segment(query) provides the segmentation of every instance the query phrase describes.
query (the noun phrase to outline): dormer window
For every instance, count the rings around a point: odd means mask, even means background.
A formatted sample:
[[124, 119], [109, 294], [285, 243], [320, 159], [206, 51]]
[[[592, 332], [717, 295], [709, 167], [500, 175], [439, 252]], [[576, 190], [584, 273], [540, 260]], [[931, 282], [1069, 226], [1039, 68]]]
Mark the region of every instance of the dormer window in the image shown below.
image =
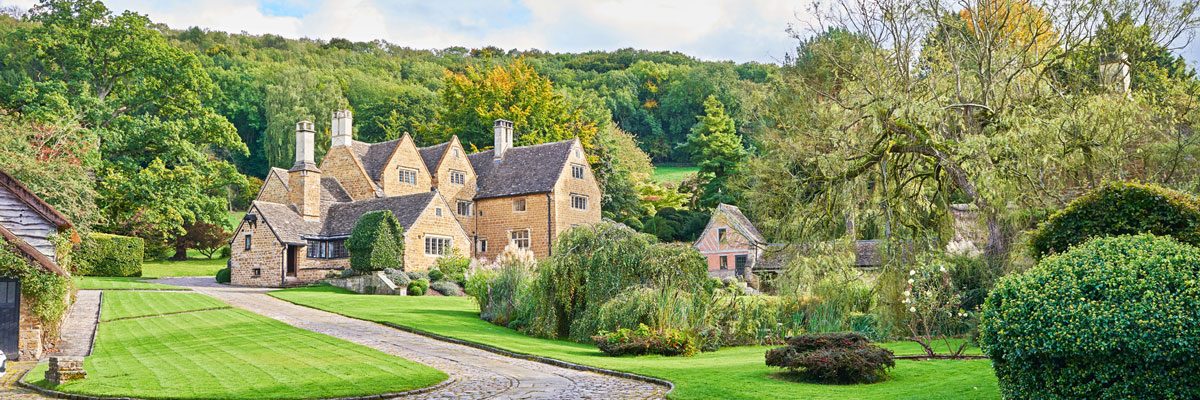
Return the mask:
[[462, 185], [465, 184], [465, 174], [463, 171], [451, 170], [450, 173], [450, 180], [452, 184]]
[[417, 171], [413, 169], [405, 168], [401, 167], [398, 169], [399, 181], [402, 183], [412, 185], [417, 185]]

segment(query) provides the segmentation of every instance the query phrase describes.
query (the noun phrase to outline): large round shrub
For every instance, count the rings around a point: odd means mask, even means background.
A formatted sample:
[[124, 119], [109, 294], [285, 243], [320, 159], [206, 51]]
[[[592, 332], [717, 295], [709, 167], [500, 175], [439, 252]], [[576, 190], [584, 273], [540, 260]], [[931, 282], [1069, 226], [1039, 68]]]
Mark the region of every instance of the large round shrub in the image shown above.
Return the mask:
[[391, 211], [387, 210], [381, 210], [365, 213], [359, 218], [349, 238], [346, 242], [346, 247], [350, 254], [350, 265], [353, 270], [361, 272], [379, 271], [389, 268], [403, 270], [404, 241], [403, 234], [403, 229]]
[[1189, 194], [1151, 185], [1115, 181], [1074, 200], [1065, 208], [1054, 214], [1035, 231], [1031, 238], [1031, 247], [1037, 257], [1065, 251], [1071, 246], [1085, 242], [1091, 238], [1127, 234], [1150, 233], [1162, 236], [1171, 236], [1182, 242], [1195, 245], [1200, 244], [1200, 201]]
[[1145, 235], [1099, 238], [1059, 255], [1049, 257], [1024, 273], [1003, 278], [987, 298], [981, 315], [980, 338], [982, 350], [992, 359], [1004, 398], [1077, 399], [1119, 399], [1132, 398], [1183, 399], [1200, 398], [1200, 359], [1195, 350], [1200, 347], [1200, 250], [1164, 236]]

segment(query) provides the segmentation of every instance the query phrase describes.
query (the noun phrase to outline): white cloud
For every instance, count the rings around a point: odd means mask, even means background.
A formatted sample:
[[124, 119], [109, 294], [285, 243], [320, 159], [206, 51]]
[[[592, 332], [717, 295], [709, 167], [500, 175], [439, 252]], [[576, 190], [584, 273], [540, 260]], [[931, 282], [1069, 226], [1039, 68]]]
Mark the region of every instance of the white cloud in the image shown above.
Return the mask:
[[198, 26], [210, 29], [237, 33], [243, 31], [254, 34], [271, 33], [288, 37], [299, 37], [305, 34], [301, 20], [294, 17], [265, 15], [255, 2], [243, 0], [219, 0], [164, 2], [151, 2], [132, 0], [110, 0], [105, 3], [113, 10], [129, 10], [148, 15], [153, 21], [177, 28]]

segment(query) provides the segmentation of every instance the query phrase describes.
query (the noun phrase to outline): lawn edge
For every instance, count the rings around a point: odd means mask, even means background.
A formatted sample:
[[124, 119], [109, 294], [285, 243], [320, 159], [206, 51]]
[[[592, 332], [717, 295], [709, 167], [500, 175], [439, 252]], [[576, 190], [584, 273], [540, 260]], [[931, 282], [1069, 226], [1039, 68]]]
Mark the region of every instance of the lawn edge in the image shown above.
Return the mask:
[[379, 324], [395, 329], [441, 341], [462, 345], [504, 356], [556, 366], [575, 370], [600, 374], [639, 381], [666, 387], [667, 389], [664, 395], [668, 395], [675, 389], [675, 385], [669, 380], [627, 372], [596, 367], [566, 361], [553, 358], [512, 351], [489, 345], [442, 335], [389, 322], [371, 320], [326, 310], [295, 302], [275, 296], [268, 292], [271, 297], [296, 305], [320, 311], [327, 312], [358, 320]]
[[[37, 385], [26, 381], [27, 375], [35, 369], [42, 363], [40, 362], [23, 373], [16, 381], [19, 386], [36, 392], [42, 395], [54, 398], [73, 400], [137, 400], [140, 398], [130, 397], [112, 397], [96, 396], [64, 392]], [[441, 389], [457, 381], [447, 374], [447, 378], [438, 383], [428, 386], [407, 391], [361, 396], [340, 397], [328, 398], [321, 398], [318, 400], [374, 400], [387, 399], [422, 394]]]

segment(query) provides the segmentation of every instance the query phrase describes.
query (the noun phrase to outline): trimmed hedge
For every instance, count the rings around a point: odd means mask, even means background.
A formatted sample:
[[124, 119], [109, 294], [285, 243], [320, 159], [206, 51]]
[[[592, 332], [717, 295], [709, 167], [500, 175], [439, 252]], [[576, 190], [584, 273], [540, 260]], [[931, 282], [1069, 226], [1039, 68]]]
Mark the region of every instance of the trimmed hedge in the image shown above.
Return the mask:
[[85, 276], [127, 277], [136, 277], [141, 276], [145, 246], [142, 238], [99, 233], [90, 233], [81, 242], [78, 250], [74, 255], [77, 265], [74, 274]]
[[404, 240], [402, 235], [403, 230], [393, 213], [389, 209], [364, 213], [356, 223], [350, 237], [346, 242], [346, 247], [350, 254], [350, 265], [353, 270], [361, 272], [370, 272], [383, 270], [389, 268], [403, 270]]
[[215, 275], [215, 279], [217, 283], [227, 284], [231, 282], [231, 270], [228, 266], [217, 271]]
[[1091, 238], [1129, 234], [1150, 233], [1162, 236], [1171, 236], [1182, 242], [1195, 245], [1200, 244], [1200, 202], [1193, 195], [1153, 185], [1123, 182], [1110, 183], [1074, 200], [1065, 208], [1049, 217], [1031, 236], [1031, 246], [1035, 257], [1039, 258], [1049, 254], [1062, 252]]
[[1200, 358], [1194, 351], [1200, 347], [1200, 261], [1200, 249], [1164, 236], [1140, 235], [1096, 239], [1060, 255], [1050, 256], [1023, 274], [1004, 277], [988, 296], [981, 315], [980, 336], [982, 350], [992, 359], [1004, 398], [1077, 399], [1111, 399], [1144, 398], [1171, 399], [1200, 398]]
[[787, 339], [788, 346], [767, 350], [765, 360], [767, 366], [785, 368], [796, 373], [806, 380], [824, 383], [871, 383], [887, 379], [887, 370], [895, 366], [893, 352], [873, 345], [863, 334], [845, 332], [836, 333], [809, 334], [791, 337]]

